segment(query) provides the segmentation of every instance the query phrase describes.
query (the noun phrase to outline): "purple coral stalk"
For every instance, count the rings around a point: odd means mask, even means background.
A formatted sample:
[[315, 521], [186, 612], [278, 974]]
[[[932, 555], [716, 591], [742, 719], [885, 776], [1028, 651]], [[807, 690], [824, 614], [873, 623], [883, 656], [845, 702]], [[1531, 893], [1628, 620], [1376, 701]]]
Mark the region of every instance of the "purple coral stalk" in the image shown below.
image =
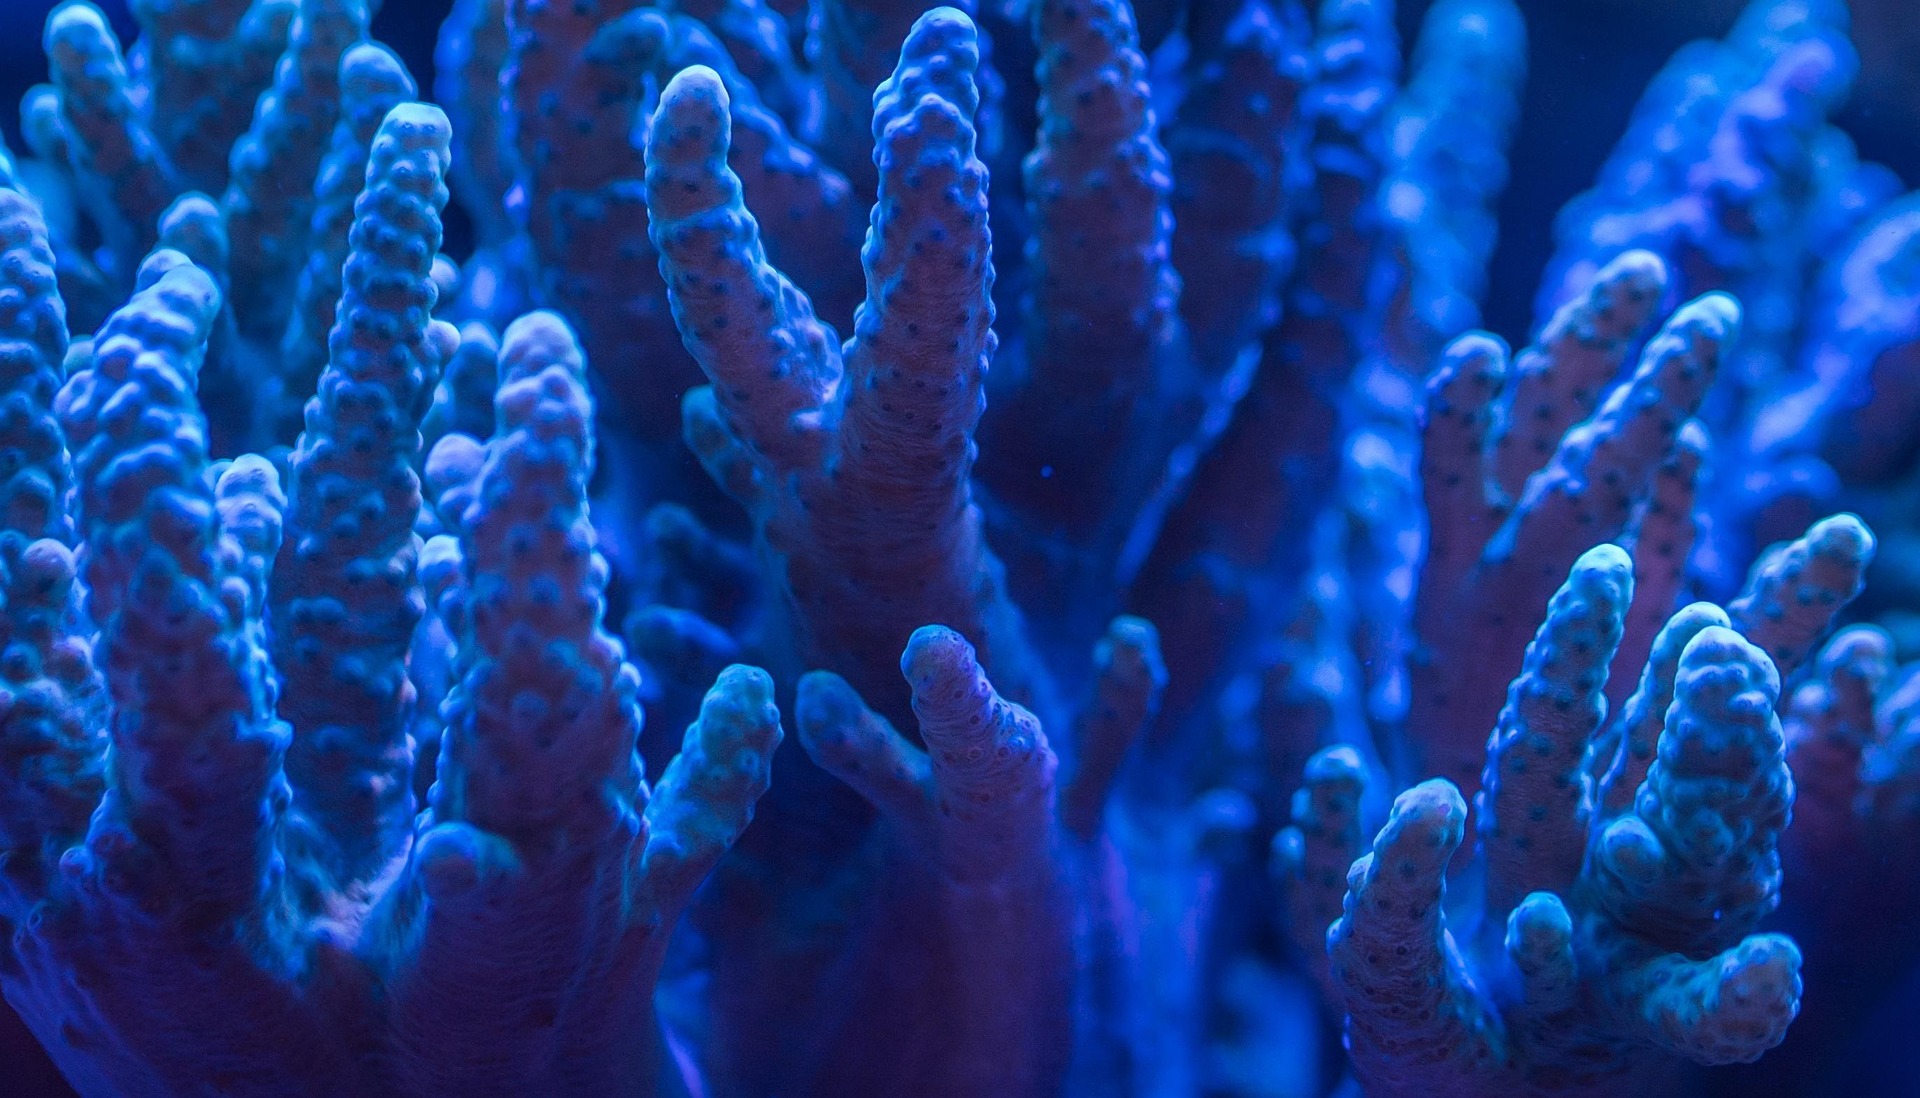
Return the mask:
[[1620, 710], [1606, 734], [1596, 742], [1590, 769], [1602, 780], [1600, 798], [1609, 816], [1627, 809], [1653, 761], [1660, 733], [1672, 702], [1680, 658], [1695, 636], [1709, 627], [1732, 627], [1725, 611], [1711, 603], [1693, 603], [1672, 614], [1655, 637], [1634, 690]]
[[[1031, 233], [1027, 241], [1025, 303], [1018, 364], [995, 374], [994, 400], [1000, 412], [982, 424], [982, 481], [992, 495], [995, 538], [1008, 556], [1014, 591], [1027, 601], [1060, 591], [1076, 611], [1062, 616], [1062, 625], [1081, 617], [1080, 633], [1048, 638], [1077, 652], [1107, 615], [1101, 603], [1134, 566], [1121, 560], [1131, 538], [1144, 550], [1165, 509], [1148, 515], [1149, 502], [1170, 492], [1172, 450], [1197, 428], [1198, 406], [1178, 304], [1180, 280], [1172, 265], [1171, 166], [1161, 145], [1131, 7], [1125, 0], [1048, 0], [1033, 7], [1042, 125], [1024, 171]], [[1099, 280], [1084, 277], [1092, 268], [1108, 272]]]
[[1500, 420], [1493, 434], [1493, 476], [1500, 495], [1517, 502], [1528, 478], [1548, 460], [1566, 431], [1591, 413], [1619, 373], [1633, 343], [1641, 336], [1667, 290], [1667, 267], [1653, 252], [1627, 251], [1596, 273], [1583, 292], [1553, 313], [1533, 345], [1516, 362], [1516, 376], [1499, 404]]
[[1297, 253], [1289, 227], [1289, 202], [1299, 183], [1297, 157], [1306, 134], [1299, 123], [1301, 100], [1311, 79], [1311, 27], [1300, 3], [1251, 0], [1235, 7], [1230, 18], [1210, 36], [1196, 25], [1192, 87], [1165, 134], [1172, 175], [1172, 260], [1183, 283], [1208, 290], [1181, 294], [1179, 307], [1197, 366], [1211, 379], [1220, 382], [1280, 316], [1280, 295]]
[[255, 403], [270, 420], [261, 433], [274, 437], [297, 434], [302, 427], [305, 403], [315, 390], [327, 357], [328, 334], [333, 329], [357, 199], [366, 181], [368, 155], [381, 124], [395, 105], [413, 99], [417, 88], [399, 58], [386, 47], [373, 43], [361, 43], [348, 48], [340, 59], [338, 118], [315, 176], [308, 258], [297, 278], [275, 374]]
[[454, 199], [473, 219], [481, 246], [497, 248], [507, 243], [513, 231], [508, 209], [508, 195], [514, 183], [513, 149], [502, 132], [507, 122], [500, 110], [501, 76], [510, 55], [509, 0], [457, 0], [441, 26], [436, 47], [434, 97], [449, 114], [454, 134]]
[[1340, 408], [1349, 374], [1371, 347], [1379, 326], [1371, 284], [1379, 255], [1378, 185], [1385, 168], [1385, 124], [1400, 58], [1390, 2], [1343, 0], [1320, 6], [1313, 61], [1319, 77], [1299, 108], [1310, 133], [1304, 152], [1314, 171], [1311, 186], [1290, 209], [1299, 250], [1296, 272], [1284, 295], [1285, 317], [1266, 336], [1260, 365], [1223, 433], [1194, 470], [1184, 497], [1171, 510], [1130, 591], [1130, 610], [1157, 623], [1167, 640], [1171, 676], [1166, 726], [1189, 731], [1203, 715], [1201, 705], [1254, 663], [1266, 621], [1286, 615], [1308, 566], [1306, 536], [1338, 477]]
[[[808, 54], [817, 74], [821, 102], [815, 137], [816, 143], [863, 197], [873, 195], [878, 181], [874, 160], [874, 133], [867, 126], [876, 91], [896, 69], [902, 53], [898, 44], [907, 40], [918, 17], [928, 9], [898, 0], [835, 0], [822, 6], [809, 30]], [[970, 5], [959, 10], [972, 14]]]
[[321, 135], [331, 132], [340, 108], [342, 53], [365, 35], [369, 16], [365, 0], [330, 0], [303, 3], [291, 26], [286, 52], [279, 62], [273, 84], [261, 96], [250, 129], [234, 146], [225, 199], [229, 234], [240, 244], [234, 254], [234, 310], [252, 329], [278, 338], [289, 311], [294, 279], [302, 267], [314, 195], [313, 180], [328, 149]]
[[1881, 739], [1875, 706], [1883, 687], [1893, 672], [1891, 641], [1883, 631], [1871, 626], [1854, 626], [1840, 632], [1825, 646], [1808, 681], [1795, 690], [1784, 724], [1788, 761], [1797, 781], [1794, 819], [1786, 837], [1801, 866], [1811, 868], [1825, 858], [1842, 855], [1853, 838], [1866, 787], [1862, 765], [1867, 749]]
[[578, 327], [618, 415], [606, 439], [619, 453], [635, 439], [640, 449], [620, 465], [644, 462], [646, 481], [632, 491], [650, 492], [678, 486], [678, 455], [660, 448], [677, 430], [675, 399], [699, 377], [680, 349], [661, 289], [657, 258], [649, 241], [641, 145], [632, 139], [649, 114], [647, 55], [661, 50], [672, 33], [666, 17], [631, 0], [587, 6], [516, 0], [508, 11], [510, 50], [503, 85], [518, 184], [511, 206], [537, 265], [535, 288], [539, 302], [563, 312]]
[[1361, 804], [1368, 778], [1359, 754], [1348, 746], [1321, 749], [1306, 762], [1300, 788], [1294, 794], [1290, 826], [1275, 834], [1272, 869], [1285, 885], [1287, 930], [1300, 955], [1324, 984], [1329, 978], [1327, 966], [1327, 932], [1342, 910], [1349, 869], [1366, 850], [1361, 818]]
[[[891, 890], [931, 909], [934, 926], [901, 928], [927, 952], [934, 983], [912, 993], [909, 1017], [881, 1023], [889, 1028], [940, 1026], [939, 1047], [895, 1063], [837, 1063], [831, 1085], [865, 1093], [908, 1088], [931, 1094], [1039, 1094], [1057, 1091], [1067, 1064], [1068, 1007], [1073, 985], [1071, 902], [1062, 865], [1057, 862], [1056, 759], [1034, 715], [1002, 698], [987, 681], [971, 645], [949, 629], [930, 627], [915, 632], [901, 660], [925, 750], [908, 743], [884, 718], [868, 709], [839, 677], [817, 672], [802, 680], [797, 718], [808, 753], [827, 771], [850, 783], [880, 810], [898, 835], [906, 858], [895, 865]], [[901, 917], [882, 915], [883, 926]]]
[[11, 177], [11, 165], [0, 160], [0, 445], [15, 456], [0, 489], [0, 520], [5, 530], [29, 541], [45, 536], [66, 543], [73, 539], [64, 499], [71, 482], [64, 436], [53, 413], [54, 397], [61, 383], [68, 342], [65, 308], [56, 288], [55, 260], [40, 207]]
[[144, 111], [165, 159], [181, 171], [183, 183], [211, 194], [225, 190], [231, 149], [249, 127], [258, 97], [271, 83], [300, 5], [296, 0], [134, 0], [129, 6], [142, 32], [133, 54], [134, 68], [151, 88]]
[[[1464, 502], [1464, 509], [1428, 512], [1432, 544], [1446, 547], [1442, 571], [1423, 577], [1414, 621], [1429, 654], [1414, 665], [1411, 726], [1425, 730], [1411, 771], [1431, 769], [1470, 785], [1478, 765], [1480, 737], [1493, 718], [1486, 694], [1507, 675], [1486, 660], [1491, 649], [1503, 660], [1517, 660], [1524, 641], [1520, 626], [1531, 615], [1514, 613], [1516, 602], [1545, 605], [1551, 570], [1563, 571], [1585, 546], [1626, 534], [1687, 421], [1704, 398], [1720, 356], [1737, 332], [1739, 306], [1723, 295], [1709, 295], [1679, 310], [1648, 345], [1633, 376], [1614, 389], [1590, 418], [1565, 434], [1546, 466], [1531, 476], [1510, 513], [1486, 496], [1475, 503], [1475, 480], [1492, 492], [1491, 469], [1476, 474], [1470, 440], [1485, 431], [1485, 416], [1464, 401], [1490, 398], [1489, 385], [1438, 384], [1451, 409], [1449, 417], [1429, 420], [1429, 430], [1445, 429], [1443, 447], [1426, 455], [1426, 482], [1451, 485], [1437, 502]], [[1480, 639], [1471, 650], [1437, 642], [1450, 621], [1456, 629], [1464, 613]], [[1476, 542], [1486, 546], [1476, 560], [1471, 548]], [[1458, 370], [1440, 378], [1464, 378]]]
[[665, 935], [701, 880], [750, 820], [781, 733], [765, 673], [741, 666], [722, 673], [678, 755], [649, 797], [636, 749], [641, 724], [637, 673], [601, 625], [608, 568], [595, 549], [585, 493], [592, 460], [591, 413], [579, 343], [557, 316], [535, 313], [515, 323], [502, 338], [499, 425], [460, 535], [466, 649], [461, 681], [446, 703], [447, 726], [430, 803], [389, 918], [402, 953], [391, 960], [399, 1075], [418, 1091], [445, 1094], [478, 1086], [600, 1091], [630, 1087], [673, 1092], [686, 1085], [654, 1019], [649, 989], [665, 954]]
[[1382, 184], [1380, 201], [1398, 236], [1405, 282], [1396, 295], [1402, 303], [1392, 312], [1399, 326], [1392, 357], [1416, 372], [1447, 340], [1476, 325], [1497, 228], [1494, 207], [1507, 181], [1506, 149], [1520, 114], [1520, 96], [1526, 73], [1526, 30], [1518, 7], [1510, 0], [1451, 0], [1428, 8], [1410, 63], [1411, 74], [1394, 106], [1389, 130], [1393, 171]]
[[[1401, 794], [1370, 855], [1355, 862], [1344, 912], [1327, 939], [1333, 984], [1344, 1007], [1353, 1067], [1369, 1094], [1475, 1094], [1498, 1088], [1529, 1094], [1604, 1094], [1674, 1079], [1679, 1057], [1706, 1065], [1748, 1061], [1780, 1042], [1799, 1009], [1800, 954], [1790, 939], [1753, 932], [1779, 901], [1779, 843], [1794, 796], [1777, 715], [1779, 679], [1767, 655], [1725, 627], [1709, 625], [1692, 636], [1670, 672], [1649, 664], [1649, 676], [1670, 674], [1671, 694], [1657, 756], [1629, 811], [1604, 824], [1584, 862], [1590, 795], [1579, 760], [1603, 713], [1604, 657], [1621, 628], [1631, 564], [1618, 548], [1589, 552], [1557, 597], [1489, 752], [1479, 823], [1487, 888], [1481, 935], [1457, 937], [1452, 926], [1468, 908], [1446, 903], [1448, 864], [1465, 835], [1466, 806], [1449, 783], [1435, 779]], [[1566, 672], [1575, 696], [1567, 721], [1549, 704], [1554, 726], [1532, 738], [1510, 734], [1526, 708]]]
[[[172, 857], [171, 870], [196, 875], [195, 902], [219, 918], [250, 910], [268, 881], [275, 822], [288, 796], [279, 770], [288, 732], [273, 717], [263, 655], [246, 642], [245, 607], [222, 598], [222, 583], [238, 561], [223, 560], [217, 511], [203, 474], [207, 457], [192, 388], [220, 300], [211, 280], [177, 253], [159, 251], [141, 267], [142, 291], [96, 337], [89, 364], [61, 392], [60, 411], [74, 453], [80, 520], [94, 551], [87, 557], [88, 613], [101, 627], [101, 655], [115, 707], [113, 783], [88, 845], [109, 892], [158, 886], [133, 867], [160, 868], [133, 856], [142, 842], [162, 844]], [[175, 760], [200, 752], [218, 762], [215, 768], [183, 769]], [[123, 427], [119, 417], [142, 405], [152, 410]], [[200, 684], [188, 695], [173, 688], [179, 680]], [[185, 612], [160, 613], [170, 603]]]
[[1095, 649], [1093, 696], [1082, 707], [1072, 736], [1080, 754], [1060, 797], [1063, 826], [1083, 841], [1091, 840], [1100, 830], [1100, 821], [1117, 776], [1132, 745], [1155, 718], [1167, 678], [1156, 629], [1144, 619], [1123, 616], [1114, 620]]
[[1821, 520], [1795, 541], [1771, 547], [1754, 566], [1745, 589], [1727, 608], [1734, 626], [1768, 653], [1784, 675], [1791, 675], [1816, 652], [1840, 609], [1859, 595], [1876, 546], [1872, 533], [1853, 515], [1840, 515]]
[[[978, 100], [967, 72], [976, 58], [971, 23], [950, 8], [924, 16], [903, 49], [900, 69], [875, 100], [881, 187], [864, 256], [870, 294], [843, 353], [814, 317], [807, 298], [764, 261], [757, 228], [726, 160], [729, 114], [724, 86], [712, 72], [692, 68], [669, 86], [654, 126], [649, 187], [656, 207], [653, 229], [681, 332], [715, 387], [690, 393], [686, 406], [688, 440], [719, 482], [747, 507], [769, 548], [781, 557], [801, 658], [841, 669], [883, 711], [898, 711], [900, 692], [873, 653], [899, 647], [920, 623], [944, 620], [981, 644], [988, 667], [1008, 666], [1008, 693], [1032, 698], [1032, 667], [1020, 658], [1019, 627], [983, 538], [968, 484], [985, 367], [994, 347], [984, 168], [974, 156], [970, 111]], [[759, 329], [747, 318], [767, 316], [773, 324]]]
[[419, 422], [439, 370], [459, 339], [448, 324], [429, 320], [436, 294], [429, 267], [440, 242], [450, 132], [445, 116], [434, 107], [409, 103], [389, 112], [371, 146], [364, 190], [358, 202], [329, 360], [290, 466], [288, 535], [273, 590], [275, 659], [284, 678], [279, 710], [296, 731], [287, 766], [300, 821], [313, 829], [317, 857], [343, 882], [376, 874], [410, 824], [408, 719], [413, 693], [404, 664], [422, 608], [416, 588]]
[[477, 439], [490, 437], [494, 425], [493, 398], [498, 385], [499, 339], [485, 323], [473, 320], [460, 329], [458, 345], [447, 360], [422, 423], [423, 446], [429, 453], [441, 437], [451, 434], [462, 434]]
[[1496, 925], [1530, 893], [1548, 891], [1564, 894], [1578, 874], [1586, 851], [1592, 797], [1582, 775], [1587, 745], [1605, 718], [1607, 673], [1623, 631], [1628, 604], [1633, 597], [1633, 562], [1618, 546], [1604, 545], [1584, 553], [1549, 606], [1488, 743], [1488, 764], [1476, 802], [1480, 852], [1486, 868], [1485, 917]]
[[67, 495], [72, 481], [63, 430], [54, 410], [68, 344], [63, 306], [55, 288], [54, 258], [38, 205], [14, 185], [10, 164], [0, 160], [0, 441], [14, 458], [12, 472], [0, 486], [0, 648], [11, 654], [0, 665], [0, 842], [0, 905], [16, 918], [45, 893], [61, 853], [80, 839], [103, 785], [99, 714], [103, 693], [88, 637], [71, 626], [79, 589]]
[[[1702, 527], [1698, 500], [1706, 488], [1706, 471], [1711, 459], [1711, 442], [1704, 426], [1695, 419], [1682, 428], [1666, 461], [1656, 472], [1651, 490], [1638, 505], [1627, 544], [1634, 561], [1635, 600], [1630, 608], [1616, 666], [1624, 670], [1642, 664], [1658, 632], [1680, 602], [1694, 578], [1691, 561]], [[1632, 684], [1625, 674], [1616, 674], [1609, 687], [1609, 697], [1621, 701]]]
[[1465, 835], [1466, 807], [1456, 789], [1434, 778], [1402, 793], [1369, 852], [1352, 864], [1344, 912], [1327, 935], [1332, 979], [1345, 998], [1347, 1042], [1357, 1070], [1370, 1095], [1430, 1093], [1444, 1086], [1466, 1093], [1452, 1080], [1482, 1065], [1499, 1070], [1506, 1056], [1499, 1019], [1478, 996], [1445, 923], [1443, 906], [1447, 865]]
[[[79, 1086], [103, 1092], [151, 1092], [200, 1085], [208, 1059], [230, 1065], [223, 1085], [244, 1088], [300, 1071], [296, 1063], [342, 1065], [354, 1031], [326, 1027], [318, 1003], [352, 995], [341, 971], [315, 972], [315, 998], [296, 1002], [279, 977], [302, 958], [284, 920], [279, 825], [290, 799], [280, 765], [288, 730], [273, 716], [271, 671], [259, 642], [258, 575], [278, 525], [271, 476], [246, 482], [257, 507], [231, 510], [220, 505], [208, 477], [204, 427], [192, 391], [220, 300], [211, 280], [177, 253], [161, 251], [141, 266], [136, 296], [110, 319], [60, 397], [61, 416], [74, 449], [79, 518], [91, 546], [84, 572], [111, 703], [107, 788], [82, 844], [64, 853], [60, 888], [20, 948], [28, 982], [22, 990], [40, 1020], [62, 1019], [71, 1035], [64, 1067]], [[85, 975], [64, 987], [47, 974], [64, 969]]]
[[1611, 926], [1638, 940], [1630, 944], [1599, 933], [1616, 981], [1606, 1002], [1641, 1039], [1709, 1064], [1751, 1059], [1778, 1042], [1799, 1008], [1799, 953], [1790, 941], [1777, 935], [1750, 935], [1779, 902], [1779, 843], [1794, 795], [1775, 707], [1780, 681], [1766, 655], [1727, 629], [1708, 627], [1689, 642], [1678, 667], [1675, 694], [1657, 757], [1635, 800], [1633, 815], [1612, 822], [1600, 833], [1581, 887]]
[[103, 13], [85, 0], [74, 0], [49, 15], [44, 42], [54, 80], [70, 163], [92, 214], [112, 242], [120, 262], [130, 265], [156, 238], [158, 218], [176, 191], [169, 164], [137, 111], [124, 58]]

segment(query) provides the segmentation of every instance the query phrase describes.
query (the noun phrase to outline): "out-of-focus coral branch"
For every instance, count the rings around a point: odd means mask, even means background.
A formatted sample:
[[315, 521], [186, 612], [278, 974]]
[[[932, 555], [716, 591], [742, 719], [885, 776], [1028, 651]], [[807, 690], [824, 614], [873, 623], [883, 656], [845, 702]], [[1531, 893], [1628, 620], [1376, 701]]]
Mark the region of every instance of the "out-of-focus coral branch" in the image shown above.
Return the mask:
[[342, 286], [342, 271], [348, 256], [356, 201], [366, 178], [367, 160], [380, 125], [394, 106], [413, 98], [417, 89], [402, 63], [388, 48], [374, 43], [362, 43], [347, 49], [341, 59], [339, 116], [316, 174], [307, 259], [298, 276], [273, 381], [269, 380], [258, 403], [272, 437], [295, 435], [304, 427], [304, 403], [315, 390], [327, 357], [327, 347]]
[[236, 313], [265, 335], [278, 336], [287, 318], [293, 282], [301, 267], [314, 197], [313, 182], [327, 149], [314, 135], [332, 131], [342, 98], [339, 79], [344, 51], [365, 35], [369, 17], [364, 0], [309, 1], [301, 5], [273, 83], [260, 98], [252, 125], [234, 148], [225, 205], [229, 233], [238, 243], [233, 274]]
[[[981, 476], [991, 494], [994, 537], [1006, 555], [1015, 595], [1030, 602], [1060, 591], [1075, 610], [1061, 624], [1080, 618], [1080, 631], [1047, 638], [1077, 652], [1111, 610], [1102, 604], [1138, 563], [1125, 561], [1130, 544], [1147, 546], [1166, 507], [1152, 503], [1185, 476], [1169, 465], [1174, 451], [1198, 426], [1198, 383], [1178, 309], [1180, 280], [1172, 264], [1171, 165], [1160, 141], [1131, 8], [1124, 0], [1045, 0], [1032, 6], [1042, 124], [1024, 171], [1029, 218], [1024, 309], [1016, 360], [994, 374], [993, 399], [999, 412], [983, 424]], [[1106, 272], [1099, 281], [1084, 277], [1089, 269]]]
[[55, 11], [48, 19], [44, 43], [54, 81], [69, 161], [90, 210], [112, 242], [118, 263], [131, 264], [155, 241], [158, 218], [176, 190], [170, 169], [151, 133], [137, 113], [125, 61], [102, 12], [83, 0], [76, 0]]

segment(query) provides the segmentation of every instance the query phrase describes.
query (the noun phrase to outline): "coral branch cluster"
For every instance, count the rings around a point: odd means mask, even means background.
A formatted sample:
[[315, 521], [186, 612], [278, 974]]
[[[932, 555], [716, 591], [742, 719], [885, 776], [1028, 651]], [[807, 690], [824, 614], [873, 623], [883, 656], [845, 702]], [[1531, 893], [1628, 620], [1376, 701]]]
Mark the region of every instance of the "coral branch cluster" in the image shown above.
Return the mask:
[[66, 0], [45, 24], [50, 80], [22, 104], [29, 155], [0, 158], [0, 992], [72, 1087], [85, 1094], [1165, 1095], [1824, 1094], [1863, 1070], [1847, 1044], [1914, 974], [1920, 743], [1919, 477], [1920, 210], [1829, 121], [1857, 67], [1838, 3], [1756, 0], [1725, 40], [1689, 46], [1655, 80], [1596, 186], [1561, 214], [1535, 332], [1510, 344], [1477, 324], [1525, 70], [1525, 25], [1513, 0], [1441, 0], [1403, 60], [1391, 0], [1047, 0], [936, 8], [878, 0], [459, 0], [441, 30], [429, 103], [360, 0], [144, 0], [130, 47], [87, 0]]

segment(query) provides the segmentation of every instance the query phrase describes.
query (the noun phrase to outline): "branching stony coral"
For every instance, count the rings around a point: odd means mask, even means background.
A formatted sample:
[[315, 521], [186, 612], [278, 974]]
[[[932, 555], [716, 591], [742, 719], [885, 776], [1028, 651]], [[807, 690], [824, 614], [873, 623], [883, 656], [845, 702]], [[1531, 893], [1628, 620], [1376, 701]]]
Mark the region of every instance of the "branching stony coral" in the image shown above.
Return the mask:
[[[859, 2], [461, 0], [441, 32], [431, 107], [356, 0], [154, 0], [130, 49], [78, 0], [48, 19], [51, 82], [22, 106], [32, 159], [0, 164], [0, 989], [82, 1093], [937, 1095], [1431, 1093], [1828, 1092], [1836, 1045], [1906, 968], [1916, 695], [1898, 586], [1864, 604], [1886, 620], [1828, 636], [1875, 566], [1877, 539], [1848, 505], [1906, 538], [1914, 446], [1900, 408], [1916, 338], [1910, 199], [1826, 122], [1854, 67], [1837, 4], [1758, 0], [1726, 40], [1684, 50], [1655, 83], [1598, 185], [1563, 214], [1536, 331], [1519, 353], [1475, 323], [1524, 64], [1524, 24], [1509, 0], [1436, 3], [1405, 66], [1387, 0], [1038, 0], [965, 9]], [[440, 255], [450, 197], [475, 225], [472, 255]], [[1878, 867], [1829, 892], [1808, 887], [1844, 860]]]
[[[70, 709], [49, 722], [63, 738], [32, 744], [36, 720], [9, 719], [9, 748], [38, 749], [42, 763], [9, 771], [8, 808], [37, 834], [9, 849], [10, 997], [17, 995], [76, 1086], [109, 1094], [305, 1086], [322, 1092], [453, 1091], [472, 1078], [519, 1088], [579, 1090], [676, 1075], [644, 994], [663, 957], [666, 929], [763, 792], [780, 731], [765, 673], [741, 667], [721, 675], [679, 755], [649, 796], [636, 755], [638, 675], [601, 627], [606, 571], [586, 520], [591, 408], [577, 344], [558, 317], [534, 313], [506, 332], [495, 434], [463, 521], [460, 578], [466, 608], [438, 781], [417, 822], [409, 811], [406, 652], [417, 620], [414, 450], [426, 379], [453, 348], [452, 329], [428, 318], [449, 127], [435, 108], [406, 104], [391, 111], [371, 146], [330, 358], [283, 495], [274, 467], [253, 456], [212, 467], [194, 389], [221, 300], [212, 278], [178, 251], [158, 249], [139, 268], [135, 293], [84, 350], [56, 405], [74, 465], [74, 511], [84, 538], [84, 608], [54, 601], [79, 592], [72, 557], [58, 540], [11, 541], [21, 595], [7, 604], [14, 630], [49, 656], [37, 686]], [[92, 635], [99, 678], [75, 675], [51, 657]], [[552, 992], [528, 995], [526, 964], [550, 972]], [[473, 953], [511, 962], [471, 967]]]
[[1777, 715], [1778, 675], [1767, 656], [1722, 625], [1693, 632], [1670, 673], [1674, 691], [1656, 758], [1628, 811], [1606, 818], [1581, 770], [1604, 707], [1605, 669], [1622, 634], [1632, 562], [1614, 546], [1584, 554], [1549, 610], [1488, 747], [1488, 770], [1475, 807], [1484, 893], [1477, 928], [1454, 933], [1443, 908], [1448, 861], [1465, 834], [1466, 805], [1445, 781], [1431, 780], [1401, 794], [1373, 849], [1352, 868], [1344, 914], [1328, 935], [1332, 980], [1348, 1010], [1348, 1042], [1368, 1093], [1478, 1093], [1499, 1085], [1530, 1093], [1610, 1093], [1668, 1053], [1710, 1064], [1750, 1059], [1778, 1042], [1799, 1008], [1799, 952], [1780, 935], [1746, 936], [1778, 901], [1778, 840], [1793, 797]]

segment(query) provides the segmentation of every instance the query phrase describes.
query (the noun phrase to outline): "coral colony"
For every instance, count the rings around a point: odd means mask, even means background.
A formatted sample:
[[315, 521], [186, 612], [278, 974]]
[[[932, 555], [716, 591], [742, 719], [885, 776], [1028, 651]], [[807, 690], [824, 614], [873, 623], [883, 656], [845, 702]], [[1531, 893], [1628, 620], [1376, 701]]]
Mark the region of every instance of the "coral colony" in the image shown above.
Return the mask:
[[[0, 989], [45, 1053], [83, 1095], [1311, 1096], [1830, 1094], [1875, 1070], [1861, 1041], [1920, 962], [1920, 665], [1920, 496], [1920, 204], [1828, 122], [1857, 68], [1840, 0], [1756, 0], [1726, 38], [1682, 49], [1652, 83], [1597, 183], [1562, 212], [1531, 335], [1474, 331], [1527, 51], [1514, 0], [1440, 0], [1404, 61], [1386, 0], [998, 0], [968, 9], [876, 0], [458, 0], [429, 90], [368, 33], [372, 0], [139, 0], [133, 42], [78, 0], [45, 23], [50, 80], [23, 103], [24, 147], [0, 158]], [[449, 199], [476, 227], [472, 254], [440, 254]]]

